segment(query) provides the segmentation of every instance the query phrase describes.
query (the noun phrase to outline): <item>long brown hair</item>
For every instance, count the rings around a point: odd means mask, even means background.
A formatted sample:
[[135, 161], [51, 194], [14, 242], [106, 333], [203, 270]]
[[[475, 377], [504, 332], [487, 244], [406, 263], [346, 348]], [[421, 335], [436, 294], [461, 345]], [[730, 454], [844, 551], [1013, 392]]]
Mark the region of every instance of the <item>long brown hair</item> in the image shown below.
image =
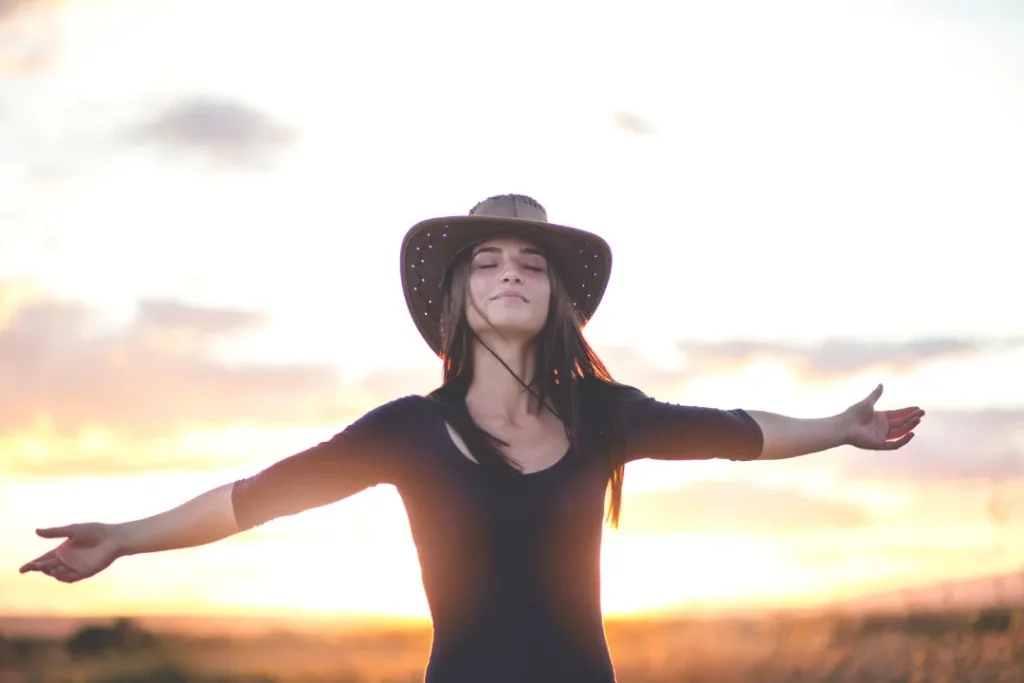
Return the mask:
[[[564, 424], [570, 445], [569, 457], [579, 455], [585, 428], [594, 431], [599, 423], [603, 428], [597, 439], [588, 439], [588, 446], [598, 448], [594, 456], [605, 458], [609, 469], [610, 498], [607, 517], [613, 527], [617, 527], [621, 510], [624, 466], [614, 455], [615, 417], [607, 412], [599, 417], [593, 412], [607, 407], [596, 394], [605, 395], [599, 388], [618, 386], [599, 357], [583, 336], [580, 317], [563, 284], [555, 265], [549, 261], [548, 267], [551, 295], [547, 319], [535, 343], [535, 374], [530, 385], [516, 377], [537, 400], [537, 405], [550, 407]], [[477, 425], [466, 409], [465, 398], [473, 376], [473, 342], [476, 337], [466, 318], [472, 249], [467, 247], [457, 256], [445, 276], [441, 321], [443, 384], [430, 395], [441, 403], [447, 420], [460, 435], [478, 463], [488, 470], [501, 476], [517, 476], [522, 470], [500, 450], [507, 444]], [[582, 386], [593, 390], [581, 395]]]

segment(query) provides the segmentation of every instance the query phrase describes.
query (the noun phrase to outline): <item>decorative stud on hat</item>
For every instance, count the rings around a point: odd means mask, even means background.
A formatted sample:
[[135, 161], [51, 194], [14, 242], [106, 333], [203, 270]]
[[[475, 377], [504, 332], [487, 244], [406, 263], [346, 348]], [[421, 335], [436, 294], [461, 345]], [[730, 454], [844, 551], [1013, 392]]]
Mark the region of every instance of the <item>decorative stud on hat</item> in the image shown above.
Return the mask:
[[611, 248], [601, 237], [585, 231], [548, 222], [545, 209], [535, 200], [525, 195], [507, 194], [488, 198], [476, 205], [467, 215], [426, 219], [416, 224], [407, 233], [401, 246], [401, 279], [407, 305], [419, 332], [433, 351], [440, 356], [442, 346], [440, 322], [445, 274], [457, 255], [467, 247], [500, 236], [513, 236], [536, 243], [557, 270], [584, 326], [592, 318], [603, 296], [609, 280], [612, 262]]

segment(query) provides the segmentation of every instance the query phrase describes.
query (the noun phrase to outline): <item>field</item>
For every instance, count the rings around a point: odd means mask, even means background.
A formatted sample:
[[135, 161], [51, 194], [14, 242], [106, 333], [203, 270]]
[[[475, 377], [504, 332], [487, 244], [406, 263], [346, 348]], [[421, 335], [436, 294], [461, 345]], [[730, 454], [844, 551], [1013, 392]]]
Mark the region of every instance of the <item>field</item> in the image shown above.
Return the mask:
[[[607, 629], [620, 683], [775, 682], [881, 683], [1014, 682], [1024, 681], [1024, 608], [997, 608], [967, 612], [922, 612], [906, 615], [781, 615], [742, 619], [674, 619], [609, 621]], [[63, 637], [9, 633], [0, 637], [0, 681], [6, 683], [289, 683], [328, 681], [339, 683], [413, 683], [420, 681], [430, 642], [429, 631], [421, 627], [375, 627], [336, 633], [284, 632], [232, 636], [157, 630], [126, 619], [85, 624]]]

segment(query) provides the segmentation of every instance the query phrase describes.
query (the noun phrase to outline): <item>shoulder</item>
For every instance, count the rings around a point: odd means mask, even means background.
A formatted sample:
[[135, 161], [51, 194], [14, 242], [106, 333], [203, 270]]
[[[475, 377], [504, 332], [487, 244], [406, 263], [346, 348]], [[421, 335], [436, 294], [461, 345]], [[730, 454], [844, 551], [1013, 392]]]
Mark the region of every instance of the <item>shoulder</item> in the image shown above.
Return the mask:
[[425, 417], [432, 408], [432, 400], [426, 396], [413, 394], [391, 400], [376, 407], [366, 412], [346, 427], [342, 434], [357, 432], [372, 432], [386, 434], [398, 434], [418, 431]]
[[430, 413], [430, 399], [420, 395], [407, 395], [379, 405], [366, 412], [343, 428], [327, 441], [315, 448], [324, 451], [325, 457], [341, 457], [347, 461], [360, 460], [376, 463], [372, 466], [386, 469], [397, 463], [402, 463], [420, 452], [431, 430]]
[[578, 389], [579, 404], [587, 429], [607, 436], [620, 435], [625, 427], [625, 423], [630, 421], [629, 414], [634, 406], [649, 398], [636, 387], [596, 378], [587, 378], [580, 381]]
[[580, 398], [588, 407], [596, 409], [605, 409], [619, 407], [630, 402], [649, 398], [644, 392], [633, 386], [595, 378], [589, 378], [581, 380], [580, 391]]
[[385, 420], [401, 419], [420, 414], [429, 409], [433, 401], [426, 396], [417, 394], [410, 394], [379, 405], [364, 414], [362, 419]]

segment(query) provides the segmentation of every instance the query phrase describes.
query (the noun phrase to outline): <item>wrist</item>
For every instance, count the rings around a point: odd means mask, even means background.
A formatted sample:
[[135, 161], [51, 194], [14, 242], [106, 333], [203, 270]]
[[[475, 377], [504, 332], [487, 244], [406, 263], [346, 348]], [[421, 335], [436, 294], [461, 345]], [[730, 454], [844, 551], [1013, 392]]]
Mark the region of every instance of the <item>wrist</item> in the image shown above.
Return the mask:
[[850, 411], [846, 410], [833, 417], [835, 446], [840, 446], [849, 445], [851, 441], [853, 422], [853, 417]]
[[105, 525], [107, 529], [108, 536], [113, 543], [118, 557], [124, 557], [136, 554], [137, 550], [134, 549], [132, 540], [131, 523], [123, 523], [109, 524]]

